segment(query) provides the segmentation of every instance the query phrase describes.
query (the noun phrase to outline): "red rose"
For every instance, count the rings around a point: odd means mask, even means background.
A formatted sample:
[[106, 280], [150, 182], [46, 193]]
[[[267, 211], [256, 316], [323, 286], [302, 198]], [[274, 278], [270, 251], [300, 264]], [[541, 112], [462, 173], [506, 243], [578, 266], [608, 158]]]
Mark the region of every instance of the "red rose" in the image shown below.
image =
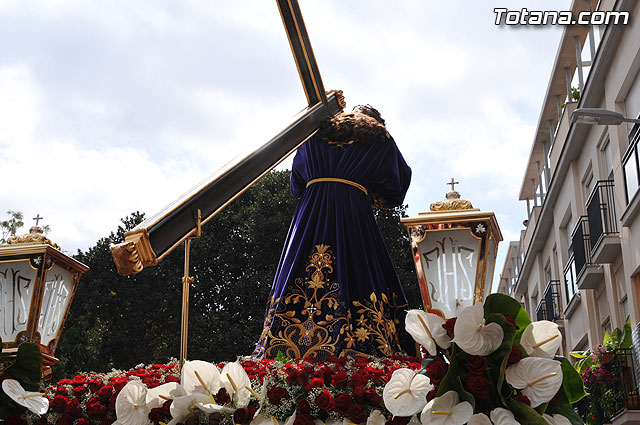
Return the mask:
[[352, 403], [349, 409], [349, 418], [356, 424], [360, 424], [366, 421], [369, 415], [369, 414], [365, 406], [356, 403]]
[[20, 414], [11, 414], [6, 420], [5, 424], [8, 425], [25, 425], [27, 424], [26, 420], [23, 419]]
[[108, 417], [101, 420], [100, 425], [110, 425], [115, 422], [115, 418], [112, 418]]
[[321, 410], [327, 412], [331, 410], [332, 404], [333, 401], [330, 393], [325, 389], [316, 397], [315, 402], [316, 406]]
[[90, 423], [89, 419], [83, 418], [81, 418], [76, 420], [75, 425], [90, 425]]
[[517, 330], [519, 329], [514, 318], [508, 315], [504, 315], [505, 318], [508, 323], [510, 324]]
[[298, 414], [295, 419], [293, 423], [293, 425], [314, 425], [314, 422], [308, 414]]
[[117, 397], [117, 395], [115, 394], [110, 398], [109, 403], [109, 410], [115, 412], [115, 405]]
[[382, 396], [374, 389], [376, 388], [371, 388], [367, 390], [366, 389], [365, 396], [366, 400], [371, 404], [375, 406], [378, 406], [382, 400]]
[[149, 419], [154, 423], [158, 423], [164, 419], [167, 415], [165, 414], [165, 410], [162, 408], [154, 408], [152, 409], [151, 409], [148, 415]]
[[74, 387], [72, 391], [74, 396], [78, 398], [82, 398], [83, 395], [87, 392], [87, 388], [86, 387], [78, 386], [79, 387]]
[[344, 415], [348, 415], [349, 410], [352, 400], [351, 396], [347, 393], [342, 393], [334, 397], [333, 402], [333, 409], [338, 413]]
[[93, 419], [104, 417], [106, 415], [107, 411], [106, 407], [99, 403], [95, 403], [88, 405], [86, 409], [87, 415], [87, 416]]
[[272, 386], [267, 392], [267, 396], [271, 404], [278, 406], [280, 406], [283, 400], [288, 399], [290, 395], [286, 389], [282, 387], [278, 386]]
[[60, 413], [64, 413], [68, 400], [68, 398], [62, 395], [56, 395], [50, 403], [50, 407], [55, 411]]
[[395, 416], [389, 420], [386, 421], [385, 425], [407, 425], [412, 417], [405, 417]]
[[60, 395], [67, 396], [69, 395], [67, 387], [63, 386], [59, 386], [58, 388], [57, 386], [55, 393]]
[[231, 402], [231, 399], [226, 389], [227, 388], [222, 387], [216, 394], [214, 398], [217, 404], [222, 405], [223, 405], [227, 404]]
[[514, 347], [513, 347], [509, 356], [508, 363], [508, 365], [515, 364], [513, 363], [518, 363], [522, 358], [522, 353], [518, 348]]
[[314, 388], [320, 388], [324, 387], [325, 384], [324, 379], [316, 377], [312, 378], [310, 382], [304, 387], [306, 391], [310, 391]]
[[311, 407], [309, 402], [307, 398], [305, 397], [300, 399], [299, 398], [297, 405], [297, 409], [296, 409], [298, 413], [307, 414], [309, 414], [311, 410]]
[[436, 397], [437, 391], [435, 388], [427, 393], [426, 398], [427, 402], [431, 401], [432, 399]]
[[488, 397], [489, 389], [489, 382], [487, 378], [483, 376], [475, 375], [469, 375], [466, 382], [466, 385], [469, 391], [476, 397], [481, 399], [485, 399]]
[[439, 357], [437, 357], [426, 366], [426, 371], [427, 375], [430, 379], [431, 383], [435, 385], [438, 385], [447, 373], [447, 366], [445, 362]]
[[256, 409], [251, 404], [246, 408], [240, 408], [235, 411], [233, 417], [235, 424], [245, 424], [249, 423], [253, 419]]
[[454, 329], [457, 318], [455, 317], [453, 318], [447, 319], [443, 325], [442, 326], [446, 331], [449, 337], [453, 337], [454, 335]]
[[517, 395], [513, 397], [513, 399], [521, 403], [531, 406], [531, 403], [529, 399], [524, 395], [520, 393], [517, 394]]
[[66, 414], [64, 414], [56, 423], [56, 425], [70, 425], [74, 423], [75, 419], [72, 417]]
[[483, 375], [488, 365], [488, 361], [487, 357], [483, 356], [479, 356], [469, 355], [467, 358], [467, 363], [470, 373], [476, 375]]
[[334, 373], [331, 379], [331, 383], [334, 387], [339, 388], [344, 388], [347, 384], [348, 378], [348, 374], [343, 370], [339, 370], [338, 372]]
[[355, 388], [354, 388], [352, 393], [352, 397], [357, 400], [362, 401], [365, 399], [366, 391], [364, 386], [360, 386]]
[[65, 409], [65, 414], [69, 415], [71, 417], [76, 418], [80, 417], [82, 413], [82, 409], [79, 404], [79, 400], [77, 399], [73, 399], [69, 401], [68, 401], [66, 406]]
[[355, 372], [352, 376], [349, 382], [351, 387], [354, 388], [365, 385], [367, 381], [363, 373], [359, 372]]

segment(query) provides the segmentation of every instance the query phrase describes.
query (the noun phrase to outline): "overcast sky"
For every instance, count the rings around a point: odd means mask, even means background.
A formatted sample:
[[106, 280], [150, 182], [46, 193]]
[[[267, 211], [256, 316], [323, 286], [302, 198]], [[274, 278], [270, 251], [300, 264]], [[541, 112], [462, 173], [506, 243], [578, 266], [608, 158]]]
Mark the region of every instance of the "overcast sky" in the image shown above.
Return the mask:
[[[71, 253], [86, 249], [118, 227], [120, 219], [137, 210], [153, 214], [228, 161], [260, 145], [277, 133], [306, 102], [275, 1], [260, 0], [228, 1], [54, 1], [0, 0], [0, 219], [9, 208], [26, 214], [25, 232], [38, 212], [53, 231], [48, 236]], [[343, 89], [349, 107], [367, 102], [380, 110], [414, 174], [406, 200], [410, 216], [427, 210], [430, 202], [443, 199], [452, 176], [461, 184], [456, 188], [478, 208], [495, 211], [504, 237], [494, 275], [499, 276], [509, 240], [517, 240], [527, 208], [517, 198], [562, 27], [495, 27], [494, 7], [567, 10], [570, 1], [466, 1], [299, 0], [326, 89]]]

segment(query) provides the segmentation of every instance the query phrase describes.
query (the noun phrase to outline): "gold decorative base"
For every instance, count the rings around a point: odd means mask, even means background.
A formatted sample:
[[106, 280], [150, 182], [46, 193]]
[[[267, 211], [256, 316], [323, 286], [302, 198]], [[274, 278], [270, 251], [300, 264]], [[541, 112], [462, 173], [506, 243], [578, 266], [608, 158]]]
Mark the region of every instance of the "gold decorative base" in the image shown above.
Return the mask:
[[152, 249], [146, 229], [141, 229], [135, 232], [125, 234], [125, 242], [112, 246], [111, 251], [119, 274], [124, 276], [139, 273], [144, 267], [156, 265], [158, 262], [156, 255]]

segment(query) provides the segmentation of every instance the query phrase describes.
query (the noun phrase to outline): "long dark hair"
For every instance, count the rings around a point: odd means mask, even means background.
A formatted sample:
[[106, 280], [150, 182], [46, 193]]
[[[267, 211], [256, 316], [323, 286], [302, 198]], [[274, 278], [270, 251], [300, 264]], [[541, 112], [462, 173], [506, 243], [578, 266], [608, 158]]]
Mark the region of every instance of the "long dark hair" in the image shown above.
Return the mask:
[[389, 136], [385, 126], [385, 121], [378, 110], [369, 105], [359, 105], [354, 108], [352, 112], [344, 113], [340, 113], [333, 117], [326, 119], [321, 125], [318, 132], [318, 137], [326, 141], [331, 144], [342, 146], [356, 142], [363, 143], [370, 145], [376, 141], [381, 139], [386, 140]]

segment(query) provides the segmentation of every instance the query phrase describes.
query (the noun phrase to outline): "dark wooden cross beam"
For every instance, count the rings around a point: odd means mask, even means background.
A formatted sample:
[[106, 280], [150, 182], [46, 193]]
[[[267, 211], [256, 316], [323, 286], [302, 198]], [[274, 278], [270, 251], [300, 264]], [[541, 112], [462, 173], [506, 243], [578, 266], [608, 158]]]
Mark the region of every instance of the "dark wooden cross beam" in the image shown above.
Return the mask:
[[201, 225], [207, 222], [311, 137], [325, 118], [336, 114], [344, 109], [344, 99], [340, 91], [332, 91], [326, 95], [297, 0], [276, 0], [278, 5], [308, 102], [308, 106], [282, 131], [258, 149], [220, 169], [181, 197], [125, 234], [125, 242], [112, 246], [111, 251], [120, 274], [127, 275], [138, 273], [148, 266], [153, 266], [191, 236], [198, 233]]

